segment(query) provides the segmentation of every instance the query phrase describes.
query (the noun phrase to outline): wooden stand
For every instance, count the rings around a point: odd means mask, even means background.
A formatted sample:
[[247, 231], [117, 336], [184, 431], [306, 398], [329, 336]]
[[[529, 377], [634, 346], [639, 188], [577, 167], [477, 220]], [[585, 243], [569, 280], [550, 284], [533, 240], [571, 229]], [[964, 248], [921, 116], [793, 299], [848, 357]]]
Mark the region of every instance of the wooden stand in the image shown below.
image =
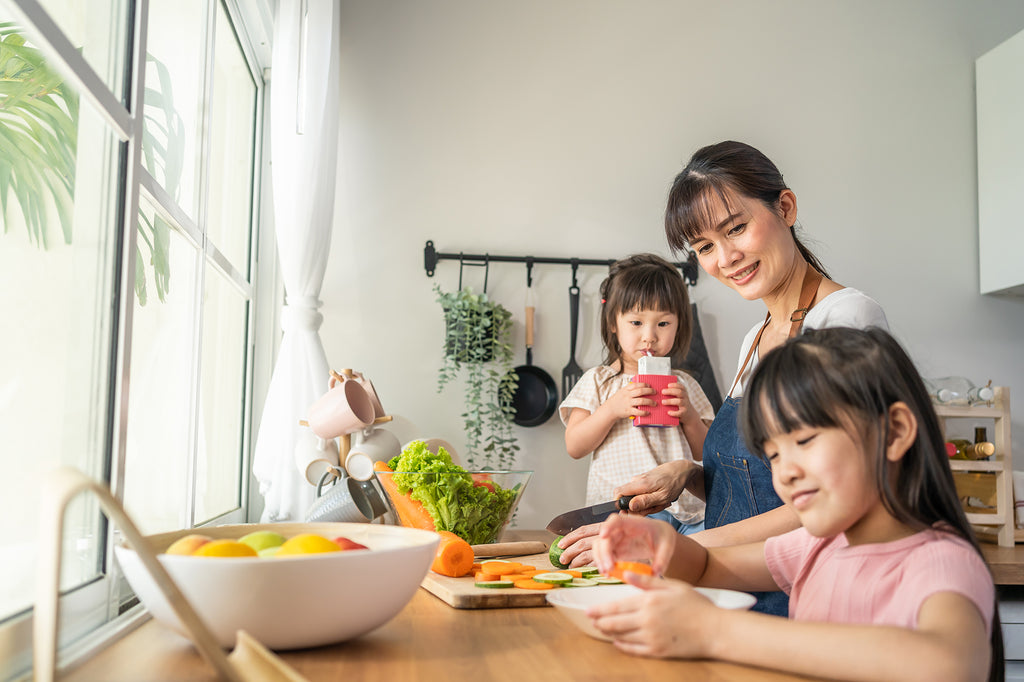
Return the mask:
[[1001, 546], [1012, 547], [1017, 542], [1024, 542], [1024, 530], [1015, 530], [1015, 505], [1012, 480], [1011, 420], [1009, 387], [994, 387], [994, 400], [991, 406], [980, 405], [963, 407], [935, 406], [944, 433], [946, 418], [992, 419], [994, 423], [994, 437], [995, 453], [989, 460], [949, 460], [960, 497], [976, 497], [995, 507], [982, 512], [966, 507], [968, 521], [975, 527], [980, 539], [995, 541]]

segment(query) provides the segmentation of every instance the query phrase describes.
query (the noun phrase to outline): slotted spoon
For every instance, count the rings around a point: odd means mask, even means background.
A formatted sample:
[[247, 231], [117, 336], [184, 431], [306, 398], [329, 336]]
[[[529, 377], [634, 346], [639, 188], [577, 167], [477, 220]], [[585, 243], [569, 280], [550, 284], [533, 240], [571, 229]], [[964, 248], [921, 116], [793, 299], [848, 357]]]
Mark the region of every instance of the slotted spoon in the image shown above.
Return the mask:
[[574, 283], [569, 287], [570, 303], [570, 356], [568, 364], [562, 370], [562, 400], [564, 400], [575, 385], [582, 377], [583, 371], [575, 359], [575, 353], [577, 337], [580, 289]]

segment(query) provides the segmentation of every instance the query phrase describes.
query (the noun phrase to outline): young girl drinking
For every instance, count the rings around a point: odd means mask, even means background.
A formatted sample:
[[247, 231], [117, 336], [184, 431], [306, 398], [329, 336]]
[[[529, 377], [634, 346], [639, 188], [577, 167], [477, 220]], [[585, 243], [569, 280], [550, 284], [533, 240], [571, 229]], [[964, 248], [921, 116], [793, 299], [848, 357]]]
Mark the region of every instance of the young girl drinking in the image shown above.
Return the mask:
[[[626, 579], [643, 593], [589, 610], [596, 625], [627, 653], [660, 657], [715, 658], [810, 675], [847, 680], [1003, 680], [1002, 639], [992, 578], [958, 500], [943, 445], [944, 438], [926, 390], [908, 355], [886, 331], [829, 328], [807, 331], [765, 356], [753, 376], [740, 415], [749, 450], [769, 460], [775, 490], [800, 518], [802, 528], [757, 543], [707, 548], [636, 515], [615, 515], [602, 524], [594, 550], [598, 566], [606, 572], [617, 560], [649, 560], [655, 573], [678, 581], [626, 573]], [[753, 591], [782, 590], [790, 594], [789, 621], [758, 613], [717, 609], [689, 585]]]
[[[646, 416], [655, 403], [655, 391], [649, 384], [634, 382], [641, 356], [671, 357], [677, 365], [686, 355], [691, 335], [691, 311], [685, 283], [677, 268], [662, 258], [652, 254], [638, 254], [614, 263], [600, 290], [602, 299], [601, 332], [607, 355], [603, 365], [588, 370], [561, 404], [559, 414], [566, 427], [566, 449], [575, 460], [592, 453], [587, 489], [587, 505], [613, 500], [613, 488], [666, 461], [684, 458], [699, 461], [708, 425], [714, 417], [711, 406], [696, 380], [684, 372], [672, 370], [677, 381], [662, 391], [669, 416], [679, 418], [679, 427], [635, 426], [631, 418]], [[668, 521], [682, 534], [702, 529], [704, 502], [687, 492], [666, 510], [653, 516]]]

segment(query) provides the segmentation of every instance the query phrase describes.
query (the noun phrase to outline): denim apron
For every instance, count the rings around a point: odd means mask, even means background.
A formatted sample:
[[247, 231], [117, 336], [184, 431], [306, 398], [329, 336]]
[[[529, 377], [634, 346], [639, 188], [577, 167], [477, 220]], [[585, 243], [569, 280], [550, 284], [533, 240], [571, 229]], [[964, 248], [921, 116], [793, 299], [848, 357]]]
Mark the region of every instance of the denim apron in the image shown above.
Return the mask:
[[[740, 399], [730, 397], [726, 398], [708, 431], [703, 448], [703, 461], [706, 498], [705, 527], [710, 529], [745, 519], [771, 510], [782, 505], [782, 501], [774, 491], [769, 464], [746, 450], [737, 422]], [[787, 617], [789, 597], [782, 591], [753, 593], [758, 600], [752, 610]]]
[[[706, 502], [705, 527], [710, 529], [746, 519], [776, 508], [784, 504], [774, 490], [770, 467], [767, 462], [748, 451], [738, 426], [740, 399], [731, 395], [770, 320], [768, 316], [757, 335], [727, 397], [708, 430], [703, 447], [703, 461]], [[805, 271], [798, 307], [791, 316], [790, 338], [797, 335], [823, 276], [808, 265]], [[753, 593], [758, 600], [752, 610], [787, 617], [789, 598], [783, 591]]]

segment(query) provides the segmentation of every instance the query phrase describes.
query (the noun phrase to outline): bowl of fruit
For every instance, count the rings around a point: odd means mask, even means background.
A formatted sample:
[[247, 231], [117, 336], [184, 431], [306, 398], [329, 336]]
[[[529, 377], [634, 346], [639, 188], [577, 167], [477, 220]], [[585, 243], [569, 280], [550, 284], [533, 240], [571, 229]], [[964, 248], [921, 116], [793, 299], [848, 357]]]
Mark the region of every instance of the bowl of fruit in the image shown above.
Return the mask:
[[389, 461], [375, 463], [375, 474], [387, 496], [402, 526], [427, 530], [452, 532], [473, 545], [494, 543], [499, 540], [502, 532], [509, 524], [533, 471], [499, 470], [469, 471], [454, 463], [444, 446], [432, 452], [424, 441], [411, 441], [400, 454]]
[[[371, 631], [393, 618], [411, 599], [431, 566], [439, 539], [438, 534], [414, 528], [373, 524], [324, 522], [227, 525], [177, 531], [145, 536], [148, 546], [222, 647], [233, 648], [238, 630], [244, 630], [270, 649], [282, 650], [312, 647], [349, 640]], [[155, 619], [186, 636], [187, 632], [135, 551], [123, 544], [115, 547], [115, 555], [129, 584]]]

